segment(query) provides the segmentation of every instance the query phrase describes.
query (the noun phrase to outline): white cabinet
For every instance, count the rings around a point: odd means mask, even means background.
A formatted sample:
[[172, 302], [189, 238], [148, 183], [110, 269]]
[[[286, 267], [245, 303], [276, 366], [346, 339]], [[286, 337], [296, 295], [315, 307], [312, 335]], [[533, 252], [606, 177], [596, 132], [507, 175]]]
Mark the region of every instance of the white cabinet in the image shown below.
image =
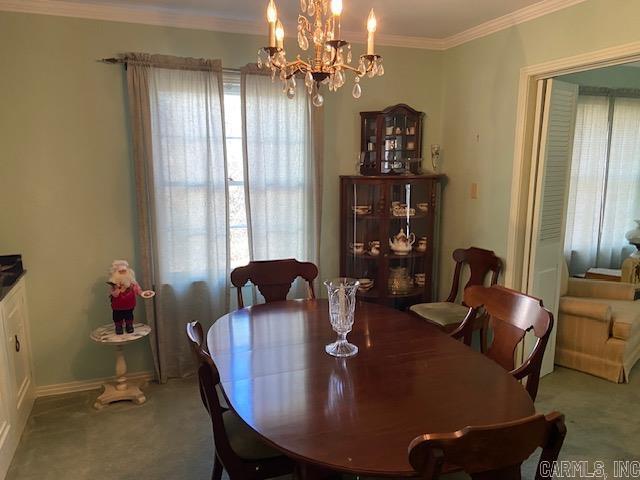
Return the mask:
[[35, 389], [33, 384], [28, 314], [27, 309], [25, 280], [24, 275], [0, 302], [0, 333], [2, 340], [0, 344], [0, 478], [4, 478], [33, 405], [35, 394]]
[[[4, 348], [0, 348], [0, 478], [4, 478], [6, 471], [8, 468], [15, 448], [13, 438], [13, 426], [10, 414], [10, 408], [13, 403], [9, 390], [8, 371], [6, 367], [8, 363], [8, 359]], [[0, 308], [0, 320], [2, 320], [2, 312]]]

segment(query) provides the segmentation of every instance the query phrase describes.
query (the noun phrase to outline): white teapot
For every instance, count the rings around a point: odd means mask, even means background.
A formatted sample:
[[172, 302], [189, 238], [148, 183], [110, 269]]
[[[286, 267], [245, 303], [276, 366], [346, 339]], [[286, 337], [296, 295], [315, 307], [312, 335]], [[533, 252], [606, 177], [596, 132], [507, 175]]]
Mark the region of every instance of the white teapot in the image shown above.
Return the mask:
[[396, 236], [389, 238], [389, 245], [394, 254], [399, 255], [407, 255], [411, 252], [413, 243], [415, 242], [415, 237], [414, 233], [410, 233], [408, 237], [405, 233], [403, 228]]

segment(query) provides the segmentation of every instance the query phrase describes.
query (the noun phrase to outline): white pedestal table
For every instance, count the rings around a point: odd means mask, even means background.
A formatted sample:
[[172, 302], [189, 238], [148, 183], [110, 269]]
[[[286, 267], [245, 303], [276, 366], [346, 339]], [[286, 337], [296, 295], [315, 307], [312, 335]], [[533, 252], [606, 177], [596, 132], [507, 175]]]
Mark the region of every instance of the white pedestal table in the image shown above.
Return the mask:
[[99, 327], [92, 331], [90, 338], [94, 341], [101, 344], [115, 347], [116, 362], [115, 366], [116, 374], [116, 380], [113, 382], [108, 382], [104, 384], [104, 391], [97, 399], [94, 405], [95, 409], [101, 409], [113, 402], [127, 400], [132, 401], [136, 404], [141, 404], [145, 402], [146, 398], [138, 383], [128, 381], [126, 376], [127, 368], [124, 352], [124, 345], [144, 338], [151, 333], [151, 329], [149, 325], [138, 323], [134, 323], [134, 332], [130, 334], [126, 333], [119, 335], [115, 334], [115, 325], [111, 323]]

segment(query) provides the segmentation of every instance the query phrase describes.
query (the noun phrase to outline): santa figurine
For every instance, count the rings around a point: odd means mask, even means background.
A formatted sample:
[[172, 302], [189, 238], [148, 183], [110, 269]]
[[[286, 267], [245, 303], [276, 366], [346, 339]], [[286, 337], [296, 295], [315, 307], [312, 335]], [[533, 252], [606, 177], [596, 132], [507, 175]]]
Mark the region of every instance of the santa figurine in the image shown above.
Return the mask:
[[116, 260], [112, 262], [109, 274], [110, 296], [111, 305], [113, 312], [113, 321], [115, 325], [115, 332], [119, 335], [123, 335], [123, 323], [127, 333], [133, 333], [134, 329], [133, 324], [134, 320], [133, 311], [136, 305], [136, 297], [139, 295], [146, 299], [153, 297], [156, 293], [151, 290], [143, 291], [135, 279], [135, 273], [130, 267], [127, 261], [123, 260]]

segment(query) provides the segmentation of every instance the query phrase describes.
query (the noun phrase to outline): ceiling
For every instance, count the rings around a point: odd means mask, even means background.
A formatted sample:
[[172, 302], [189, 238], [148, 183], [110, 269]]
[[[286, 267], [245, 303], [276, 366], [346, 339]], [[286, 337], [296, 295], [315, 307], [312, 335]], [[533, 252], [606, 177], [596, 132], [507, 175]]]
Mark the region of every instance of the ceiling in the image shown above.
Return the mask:
[[[342, 27], [345, 39], [352, 40], [364, 39], [366, 18], [370, 8], [374, 7], [378, 21], [378, 37], [380, 44], [443, 49], [576, 4], [586, 0], [344, 0]], [[105, 19], [140, 23], [163, 24], [192, 28], [202, 28], [243, 33], [260, 33], [264, 23], [267, 0], [19, 0], [0, 0], [0, 10], [25, 11], [35, 13]], [[274, 0], [289, 36], [295, 33], [295, 24], [299, 10], [299, 0]]]
[[[379, 21], [379, 31], [389, 34], [414, 36], [441, 39], [461, 32], [485, 22], [539, 2], [540, 0], [358, 0], [344, 0], [343, 26], [345, 30], [356, 32], [364, 30], [367, 15], [370, 8], [374, 8]], [[112, 4], [140, 5], [147, 7], [161, 7], [211, 15], [226, 19], [248, 21], [261, 21], [265, 15], [267, 0], [107, 0]], [[299, 0], [275, 0], [279, 14], [287, 24], [295, 24], [299, 9]], [[102, 3], [98, 1], [72, 0], [81, 3]]]

